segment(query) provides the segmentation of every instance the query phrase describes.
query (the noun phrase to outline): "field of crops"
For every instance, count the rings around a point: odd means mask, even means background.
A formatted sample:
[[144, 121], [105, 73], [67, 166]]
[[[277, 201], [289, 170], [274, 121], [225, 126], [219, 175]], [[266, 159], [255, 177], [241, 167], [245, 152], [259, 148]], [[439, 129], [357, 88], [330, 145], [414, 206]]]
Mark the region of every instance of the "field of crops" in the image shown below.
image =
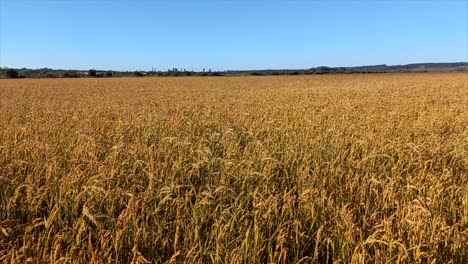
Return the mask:
[[0, 263], [332, 263], [468, 263], [468, 75], [461, 73], [411, 74], [150, 78], [105, 78], [0, 80]]

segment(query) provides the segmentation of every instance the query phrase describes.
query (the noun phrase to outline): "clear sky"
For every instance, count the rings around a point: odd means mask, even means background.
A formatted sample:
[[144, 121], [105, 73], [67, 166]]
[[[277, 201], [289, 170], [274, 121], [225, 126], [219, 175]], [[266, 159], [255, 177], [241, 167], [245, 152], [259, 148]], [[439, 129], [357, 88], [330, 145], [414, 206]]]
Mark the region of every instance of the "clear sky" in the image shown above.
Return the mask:
[[306, 68], [323, 65], [332, 66], [343, 66], [385, 64], [403, 64], [419, 62], [451, 62], [468, 61], [468, 1], [443, 0], [343, 1], [278, 1], [272, 0], [230, 1], [200, 0], [196, 1], [102, 0], [0, 0], [1, 15], [0, 36], [0, 66], [14, 67], [82, 69], [147, 70], [154, 68], [161, 70], [175, 67], [198, 70], [204, 68], [216, 70], [239, 69], [267, 69]]

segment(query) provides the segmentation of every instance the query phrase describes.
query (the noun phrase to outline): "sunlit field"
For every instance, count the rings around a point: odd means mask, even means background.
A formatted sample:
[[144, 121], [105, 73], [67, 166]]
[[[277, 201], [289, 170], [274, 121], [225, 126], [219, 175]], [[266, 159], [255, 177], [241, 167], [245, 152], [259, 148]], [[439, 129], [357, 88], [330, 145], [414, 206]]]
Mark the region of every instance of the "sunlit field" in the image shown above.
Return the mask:
[[39, 79], [0, 80], [0, 263], [370, 263], [468, 263], [468, 73], [423, 73], [419, 74], [379, 74], [284, 76]]

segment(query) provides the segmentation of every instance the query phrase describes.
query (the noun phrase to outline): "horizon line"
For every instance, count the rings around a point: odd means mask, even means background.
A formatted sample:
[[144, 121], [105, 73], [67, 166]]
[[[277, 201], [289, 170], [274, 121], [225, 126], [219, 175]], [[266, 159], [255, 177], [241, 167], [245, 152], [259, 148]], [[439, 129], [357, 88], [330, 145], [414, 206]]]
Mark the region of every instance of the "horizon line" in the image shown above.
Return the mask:
[[[340, 68], [355, 68], [360, 67], [383, 66], [391, 67], [394, 66], [405, 66], [423, 64], [446, 64], [467, 63], [468, 65], [468, 61], [431, 62], [420, 62], [401, 64], [387, 64], [383, 63], [379, 64], [355, 65], [351, 66], [339, 66], [321, 65], [303, 68], [272, 68], [250, 69], [234, 69], [214, 70], [208, 67], [202, 69], [210, 70], [215, 72], [236, 71], [234, 72], [251, 71], [278, 71], [301, 70], [305, 70], [319, 67]], [[143, 72], [164, 72], [168, 70], [173, 70], [173, 69], [190, 71], [195, 72], [200, 72], [202, 71], [193, 70], [193, 68], [181, 67], [171, 67], [165, 70], [157, 69], [158, 68], [153, 66], [151, 70], [144, 70], [138, 69], [126, 70], [104, 69], [99, 69], [95, 67], [90, 67], [85, 69], [81, 68], [80, 69], [74, 68], [56, 68], [42, 67], [38, 68], [18, 67], [0, 66], [0, 69], [15, 69], [19, 70], [23, 69], [34, 70], [47, 69], [52, 70], [75, 71], [87, 71], [91, 69], [99, 71], [127, 72], [134, 72], [138, 71]]]

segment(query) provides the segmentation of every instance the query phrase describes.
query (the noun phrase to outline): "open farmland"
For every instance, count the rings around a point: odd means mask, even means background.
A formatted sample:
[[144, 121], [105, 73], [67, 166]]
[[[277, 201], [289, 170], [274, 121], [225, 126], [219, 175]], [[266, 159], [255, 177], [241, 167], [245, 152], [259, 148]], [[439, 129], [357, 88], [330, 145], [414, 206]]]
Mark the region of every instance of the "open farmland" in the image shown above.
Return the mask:
[[468, 261], [468, 75], [461, 73], [427, 73], [419, 74], [335, 75], [244, 77], [130, 78], [38, 79], [0, 80], [0, 263], [105, 263], [109, 262], [136, 263], [461, 263]]

